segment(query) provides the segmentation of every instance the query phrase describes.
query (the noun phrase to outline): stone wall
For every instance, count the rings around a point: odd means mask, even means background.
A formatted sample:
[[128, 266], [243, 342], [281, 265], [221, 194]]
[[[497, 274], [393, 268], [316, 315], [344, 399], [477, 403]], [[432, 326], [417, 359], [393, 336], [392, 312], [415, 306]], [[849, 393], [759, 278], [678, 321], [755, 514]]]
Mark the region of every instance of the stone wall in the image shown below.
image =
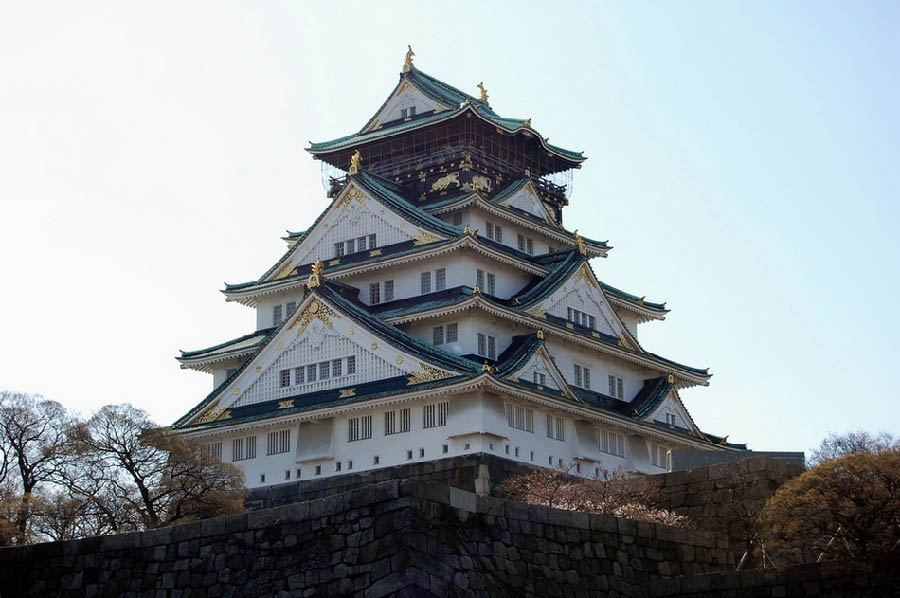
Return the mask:
[[621, 596], [645, 597], [656, 582], [680, 575], [697, 575], [734, 567], [725, 541], [710, 533], [670, 528], [610, 517], [554, 510], [469, 493], [444, 485], [418, 481], [388, 481], [311, 501], [147, 532], [0, 549], [0, 596], [25, 596], [329, 596], [591, 596], [614, 592]]

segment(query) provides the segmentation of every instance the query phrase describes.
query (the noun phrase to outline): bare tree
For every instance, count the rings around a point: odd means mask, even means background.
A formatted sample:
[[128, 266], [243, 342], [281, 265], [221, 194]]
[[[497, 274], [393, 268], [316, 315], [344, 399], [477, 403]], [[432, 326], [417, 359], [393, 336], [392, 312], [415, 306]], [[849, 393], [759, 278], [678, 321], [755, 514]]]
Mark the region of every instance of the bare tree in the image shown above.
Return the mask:
[[4, 462], [8, 463], [8, 471], [4, 471], [4, 475], [13, 474], [21, 491], [19, 505], [15, 517], [15, 526], [22, 535], [26, 535], [32, 509], [29, 504], [38, 485], [52, 479], [58, 471], [61, 451], [65, 445], [67, 427], [70, 419], [66, 411], [60, 404], [37, 395], [6, 391], [0, 391], [0, 443], [3, 447]]
[[900, 450], [900, 438], [896, 438], [888, 432], [883, 431], [876, 435], [863, 430], [857, 430], [839, 434], [830, 432], [827, 438], [823, 440], [819, 447], [811, 452], [809, 463], [810, 467], [815, 467], [829, 460], [836, 459], [847, 455], [859, 453], [869, 453], [877, 455], [890, 451]]
[[[82, 474], [71, 478], [72, 485], [80, 493], [91, 498], [95, 507], [112, 522], [114, 529], [125, 527], [154, 528], [206, 515], [210, 516], [242, 511], [245, 492], [242, 472], [234, 466], [201, 454], [182, 437], [155, 426], [146, 413], [129, 405], [110, 405], [104, 407], [87, 421], [73, 427], [71, 434], [72, 443], [79, 458]], [[112, 512], [113, 505], [124, 505], [124, 512]]]

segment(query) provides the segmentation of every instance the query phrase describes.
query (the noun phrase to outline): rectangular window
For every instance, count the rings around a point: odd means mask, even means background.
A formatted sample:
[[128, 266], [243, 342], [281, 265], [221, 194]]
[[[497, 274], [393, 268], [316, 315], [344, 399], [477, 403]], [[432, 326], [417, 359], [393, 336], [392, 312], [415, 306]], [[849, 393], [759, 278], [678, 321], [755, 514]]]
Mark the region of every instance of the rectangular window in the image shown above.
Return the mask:
[[534, 429], [533, 414], [533, 410], [529, 408], [507, 404], [506, 409], [509, 427], [522, 430], [533, 433]]
[[431, 272], [422, 272], [421, 275], [421, 293], [426, 294], [431, 292]]
[[485, 291], [484, 278], [484, 271], [479, 269], [476, 273], [476, 285], [481, 291]]
[[399, 433], [409, 432], [411, 428], [411, 408], [404, 408], [399, 410]]
[[495, 295], [495, 275], [492, 273], [487, 273], [487, 289], [485, 289], [486, 293], [490, 295]]
[[346, 248], [345, 253], [348, 255], [356, 252], [356, 243], [355, 239], [351, 239], [347, 241], [346, 242]]
[[305, 383], [305, 367], [302, 366], [295, 368], [294, 375], [294, 385], [300, 385]]
[[449, 402], [440, 402], [442, 403], [433, 404], [424, 406], [423, 413], [423, 428], [429, 428], [445, 426], [447, 425], [447, 419], [449, 408]]
[[546, 383], [546, 375], [542, 373], [535, 371], [533, 374], [533, 382], [538, 385], [544, 386]]
[[280, 370], [280, 387], [285, 388], [290, 386], [290, 370]]
[[453, 343], [458, 341], [458, 323], [451, 323], [446, 325], [446, 334], [445, 341], [448, 343]]
[[435, 271], [435, 290], [438, 291], [444, 290], [446, 287], [446, 275], [445, 268], [440, 268]]
[[347, 359], [347, 374], [354, 374], [355, 372], [355, 356], [349, 356]]
[[430, 428], [435, 427], [435, 404], [425, 405], [423, 409], [423, 428]]
[[296, 307], [296, 301], [292, 301], [287, 303], [285, 313], [285, 317], [286, 317], [295, 311]]
[[609, 395], [615, 398], [622, 399], [624, 400], [624, 386], [622, 378], [617, 377], [613, 375], [608, 375], [608, 381]]
[[344, 254], [344, 242], [339, 242], [334, 244], [334, 258], [341, 258]]
[[285, 453], [290, 451], [290, 429], [267, 433], [267, 455], [271, 455]]
[[222, 442], [215, 442], [213, 443], [207, 443], [201, 446], [201, 454], [207, 457], [222, 459]]
[[574, 368], [574, 385], [578, 386], [582, 386], [582, 381], [581, 366], [575, 363]]
[[554, 416], [547, 414], [546, 418], [547, 428], [547, 437], [553, 439], [563, 441], [565, 440], [565, 421], [563, 418]]
[[376, 234], [374, 233], [369, 235], [368, 236], [368, 249], [371, 250], [375, 248], [376, 248]]
[[380, 289], [380, 283], [376, 282], [374, 283], [370, 283], [369, 288], [369, 297], [370, 305], [375, 305], [381, 302]]
[[666, 424], [674, 426], [676, 422], [676, 418], [675, 414], [671, 413], [666, 413]]
[[492, 223], [490, 222], [486, 222], [486, 234], [488, 239], [493, 239], [494, 235], [494, 227]]
[[307, 365], [307, 382], [315, 382], [317, 379], [317, 367], [315, 364]]
[[388, 280], [384, 282], [384, 301], [392, 301], [394, 298], [394, 280]]
[[526, 241], [526, 251], [529, 255], [533, 255], [534, 249], [533, 245], [533, 241], [531, 238], [527, 238]]
[[665, 447], [651, 443], [650, 446], [650, 450], [651, 464], [657, 467], [665, 468], [667, 464], [667, 455], [668, 451]]
[[319, 364], [319, 376], [320, 380], [325, 380], [330, 378], [330, 362], [323, 362]]
[[273, 326], [277, 326], [281, 323], [283, 319], [282, 310], [282, 305], [277, 305], [273, 307]]
[[335, 471], [337, 472], [341, 471], [342, 467], [342, 462], [338, 461], [335, 464]]
[[357, 441], [371, 438], [372, 434], [372, 415], [367, 415], [365, 416], [356, 417], [348, 419], [348, 441]]
[[235, 461], [251, 459], [256, 457], [256, 436], [249, 436], [247, 437], [239, 438], [233, 440], [233, 445], [232, 460]]
[[444, 343], [444, 326], [437, 326], [433, 328], [433, 339], [432, 344], [436, 346], [440, 345]]
[[365, 251], [366, 249], [366, 237], [365, 236], [357, 238], [356, 242], [357, 246], [357, 251]]
[[589, 368], [576, 364], [574, 366], [574, 385], [587, 389], [590, 389], [590, 372]]
[[337, 377], [342, 375], [342, 359], [333, 359], [332, 362], [332, 376]]
[[517, 238], [518, 249], [523, 252], [525, 251], [525, 239], [524, 235], [518, 233]]
[[620, 434], [606, 430], [600, 430], [600, 451], [605, 453], [614, 455], [620, 457], [624, 457], [624, 437]]
[[449, 402], [442, 402], [437, 404], [438, 410], [438, 426], [446, 426], [448, 417], [449, 407]]
[[405, 118], [404, 119], [408, 117], [408, 109], [406, 108], [402, 108], [400, 111], [401, 118]]
[[487, 338], [487, 357], [490, 359], [496, 359], [496, 341], [495, 337], [489, 335]]
[[414, 105], [409, 107], [409, 116], [411, 117], [416, 115], [416, 106]]

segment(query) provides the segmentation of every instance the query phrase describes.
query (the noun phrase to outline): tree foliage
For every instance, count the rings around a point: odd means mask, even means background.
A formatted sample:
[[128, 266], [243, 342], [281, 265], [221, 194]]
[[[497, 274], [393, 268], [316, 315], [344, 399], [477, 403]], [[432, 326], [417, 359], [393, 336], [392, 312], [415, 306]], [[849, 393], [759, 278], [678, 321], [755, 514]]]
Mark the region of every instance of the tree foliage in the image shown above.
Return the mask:
[[626, 479], [622, 471], [605, 472], [601, 479], [589, 479], [571, 475], [570, 468], [549, 469], [537, 468], [530, 472], [509, 477], [499, 486], [499, 490], [508, 497], [525, 503], [545, 506], [553, 508], [611, 515], [677, 527], [694, 527], [690, 519], [658, 507], [660, 499], [658, 487], [638, 478]]
[[858, 452], [827, 460], [796, 478], [785, 483], [767, 503], [762, 514], [763, 531], [769, 552], [785, 563], [802, 563], [823, 560], [864, 560], [874, 554], [899, 549], [900, 543], [900, 450], [885, 450], [875, 454], [868, 452]]

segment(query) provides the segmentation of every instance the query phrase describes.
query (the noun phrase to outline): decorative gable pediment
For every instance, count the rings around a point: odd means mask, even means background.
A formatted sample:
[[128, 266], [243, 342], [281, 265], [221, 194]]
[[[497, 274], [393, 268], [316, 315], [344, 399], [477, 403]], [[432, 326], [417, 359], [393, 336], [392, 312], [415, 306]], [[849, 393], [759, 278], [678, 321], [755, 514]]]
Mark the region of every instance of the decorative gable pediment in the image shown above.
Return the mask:
[[339, 259], [336, 255], [335, 244], [344, 243], [342, 253], [365, 251], [377, 251], [377, 248], [412, 240], [424, 244], [442, 239], [411, 222], [402, 215], [359, 186], [351, 182], [338, 196], [329, 208], [300, 242], [295, 245], [283, 263], [268, 276], [265, 280], [276, 280], [289, 275], [299, 266], [321, 259], [330, 265], [337, 265], [332, 260]]
[[286, 321], [266, 345], [193, 421], [199, 423], [227, 417], [229, 409], [331, 389], [341, 389], [342, 395], [353, 396], [357, 385], [407, 375], [409, 385], [453, 376], [457, 373], [422, 361], [419, 357], [397, 348], [344, 314], [315, 294], [311, 294], [290, 320]]
[[570, 309], [594, 318], [594, 329], [604, 334], [620, 337], [626, 332], [622, 323], [605, 297], [599, 285], [590, 272], [587, 265], [583, 264], [561, 285], [552, 293], [530, 310], [536, 313], [547, 313], [566, 320], [570, 319]]
[[671, 390], [666, 397], [657, 408], [644, 418], [645, 421], [671, 425], [681, 428], [694, 431], [695, 427], [691, 418], [682, 404], [675, 391]]
[[386, 123], [432, 111], [440, 111], [455, 107], [440, 104], [423, 93], [408, 81], [404, 79], [393, 92], [379, 112], [374, 116], [363, 131], [363, 133], [379, 129]]
[[522, 381], [532, 383], [541, 387], [559, 391], [571, 396], [574, 395], [563, 377], [546, 348], [542, 345], [523, 365], [507, 375], [506, 377], [516, 381]]
[[532, 183], [529, 181], [520, 189], [506, 198], [498, 202], [502, 206], [519, 209], [541, 219], [547, 224], [556, 226], [556, 223], [541, 200]]

